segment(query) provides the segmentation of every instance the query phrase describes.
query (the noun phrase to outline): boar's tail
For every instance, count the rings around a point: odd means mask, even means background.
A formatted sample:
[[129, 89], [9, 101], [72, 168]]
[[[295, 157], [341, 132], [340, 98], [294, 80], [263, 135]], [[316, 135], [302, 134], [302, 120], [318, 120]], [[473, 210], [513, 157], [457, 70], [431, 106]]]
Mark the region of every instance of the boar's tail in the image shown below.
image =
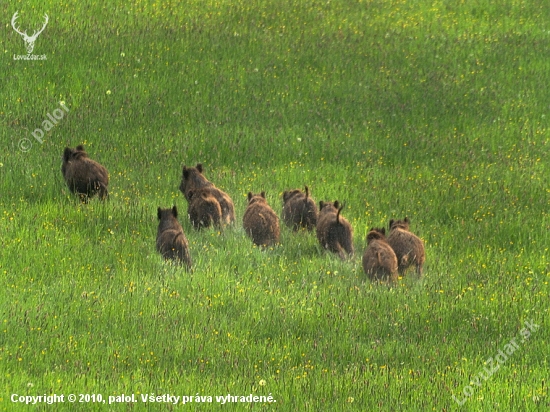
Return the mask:
[[336, 218], [336, 222], [339, 223], [340, 223], [339, 219], [340, 215], [340, 213], [345, 206], [343, 203], [338, 209], [337, 215]]

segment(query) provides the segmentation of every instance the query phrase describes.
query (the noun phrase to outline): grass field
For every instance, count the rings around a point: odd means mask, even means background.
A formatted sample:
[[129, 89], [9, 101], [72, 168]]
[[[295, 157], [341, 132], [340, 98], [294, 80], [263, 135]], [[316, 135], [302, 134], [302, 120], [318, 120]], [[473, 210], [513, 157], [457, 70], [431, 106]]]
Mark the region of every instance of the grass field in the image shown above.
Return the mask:
[[[333, 411], [548, 410], [550, 256], [550, 87], [550, 7], [542, 2], [518, 0], [407, 1], [401, 0], [343, 0], [321, 1], [246, 0], [93, 2], [30, 0], [1, 2], [0, 132], [3, 149], [0, 154], [0, 410], [212, 410], [220, 408], [217, 396], [271, 396], [276, 402], [226, 402], [224, 410]], [[355, 257], [345, 262], [321, 250], [314, 233], [294, 233], [282, 227], [281, 244], [266, 251], [255, 248], [241, 227], [248, 191], [266, 191], [269, 203], [280, 215], [283, 191], [308, 184], [315, 200], [338, 200], [347, 204], [343, 212], [354, 228]], [[406, 215], [412, 220], [411, 229], [425, 241], [427, 259], [423, 279], [410, 272], [394, 288], [369, 283], [360, 264], [368, 229]], [[187, 203], [178, 189], [182, 166], [202, 162], [208, 178], [234, 198], [238, 223], [223, 231], [194, 231], [186, 217]], [[60, 173], [62, 149], [80, 144], [110, 171], [110, 201], [81, 204], [69, 192]], [[190, 243], [194, 272], [164, 264], [155, 249], [157, 208], [175, 205]], [[45, 12], [50, 22], [36, 41], [33, 53], [46, 60], [16, 60], [13, 55], [26, 55], [25, 44], [9, 23], [16, 10], [20, 29], [31, 33], [42, 26]], [[32, 135], [64, 101], [68, 111], [39, 143]], [[64, 404], [25, 406], [19, 396], [65, 395]], [[179, 405], [143, 403], [142, 394], [180, 396]], [[67, 401], [68, 394], [100, 394], [106, 402]], [[109, 396], [136, 396], [129, 401], [109, 405]]]

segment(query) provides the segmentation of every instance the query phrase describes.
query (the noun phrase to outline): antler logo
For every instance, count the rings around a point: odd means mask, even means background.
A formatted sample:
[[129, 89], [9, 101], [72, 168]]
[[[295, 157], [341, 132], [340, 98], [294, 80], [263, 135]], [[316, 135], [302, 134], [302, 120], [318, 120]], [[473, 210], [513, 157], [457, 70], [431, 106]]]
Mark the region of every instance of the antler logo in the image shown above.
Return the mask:
[[25, 32], [21, 32], [16, 26], [16, 20], [19, 16], [18, 17], [18, 12], [15, 12], [12, 18], [11, 23], [14, 30], [23, 37], [28, 54], [32, 53], [34, 48], [34, 44], [37, 38], [45, 28], [47, 24], [49, 19], [47, 14], [44, 15], [45, 20], [44, 24], [40, 30], [36, 32], [34, 32], [32, 36], [28, 36]]

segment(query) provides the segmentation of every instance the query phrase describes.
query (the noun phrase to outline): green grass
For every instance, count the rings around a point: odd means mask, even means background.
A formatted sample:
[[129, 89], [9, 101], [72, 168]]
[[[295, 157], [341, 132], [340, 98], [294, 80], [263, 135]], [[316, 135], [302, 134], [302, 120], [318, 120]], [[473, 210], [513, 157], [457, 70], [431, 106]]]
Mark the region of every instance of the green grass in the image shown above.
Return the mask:
[[[46, 12], [51, 20], [36, 42], [34, 53], [48, 55], [45, 61], [13, 60], [13, 55], [26, 53], [21, 37], [7, 25], [0, 40], [4, 54], [0, 94], [2, 150], [0, 154], [0, 410], [29, 410], [34, 407], [11, 403], [11, 395], [71, 394], [136, 395], [137, 404], [58, 404], [55, 410], [147, 410], [139, 395], [213, 396], [213, 404], [155, 405], [157, 410], [211, 410], [219, 395], [272, 395], [277, 403], [230, 403], [227, 410], [270, 409], [284, 411], [457, 410], [467, 385], [474, 389], [460, 410], [546, 410], [550, 404], [547, 387], [550, 217], [549, 152], [550, 8], [541, 3], [516, 0], [444, 2], [383, 0], [373, 1], [218, 1], [101, 3], [71, 1], [16, 1], [0, 6], [5, 21], [19, 10], [18, 27], [32, 34]], [[314, 199], [346, 202], [344, 213], [354, 228], [356, 255], [346, 263], [321, 250], [314, 234], [282, 230], [280, 246], [263, 251], [253, 246], [241, 227], [247, 192], [266, 190], [269, 203], [280, 215], [282, 191], [309, 185]], [[426, 246], [425, 276], [419, 280], [411, 273], [392, 288], [370, 284], [360, 266], [367, 229], [407, 215]], [[205, 175], [234, 198], [238, 224], [223, 231], [194, 231], [185, 215], [187, 204], [178, 189], [182, 165], [205, 164]], [[68, 192], [60, 172], [62, 150], [80, 144], [110, 171], [110, 201], [82, 205]], [[155, 250], [156, 208], [177, 204], [195, 265], [192, 274], [164, 263]], [[522, 341], [514, 354], [481, 386], [470, 383], [512, 338]], [[70, 110], [39, 144], [30, 134], [64, 101]], [[520, 339], [525, 320], [541, 325], [526, 341]], [[25, 153], [17, 147], [23, 137], [34, 145]]]

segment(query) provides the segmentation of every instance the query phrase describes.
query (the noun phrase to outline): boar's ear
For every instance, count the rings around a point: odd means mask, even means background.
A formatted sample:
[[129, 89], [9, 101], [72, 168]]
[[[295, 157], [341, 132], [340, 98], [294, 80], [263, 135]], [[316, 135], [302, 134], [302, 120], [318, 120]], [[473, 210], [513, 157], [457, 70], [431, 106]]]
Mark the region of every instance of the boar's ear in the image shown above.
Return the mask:
[[404, 222], [409, 224], [410, 222], [409, 218], [407, 216], [404, 218]]
[[379, 232], [384, 235], [386, 234], [385, 228], [383, 226], [380, 230], [379, 228]]
[[161, 208], [159, 207], [158, 206], [157, 212], [157, 216], [159, 220], [161, 220], [162, 214]]
[[288, 197], [289, 193], [288, 191], [284, 191], [283, 194], [283, 202], [286, 202]]
[[250, 200], [251, 200], [253, 196], [252, 192], [248, 192], [247, 198], [248, 196], [248, 202], [250, 202]]
[[306, 200], [309, 196], [309, 189], [307, 185], [306, 184], [305, 188]]
[[394, 219], [390, 219], [389, 224], [389, 228], [391, 231], [392, 226], [394, 222]]
[[265, 199], [266, 198], [266, 194], [265, 191], [262, 191], [261, 193], [261, 197]]
[[72, 152], [72, 150], [68, 147], [67, 146], [64, 150], [63, 158], [64, 162], [68, 162], [70, 159]]
[[177, 218], [178, 214], [177, 207], [174, 205], [172, 209], [172, 213], [175, 218]]
[[319, 204], [319, 210], [322, 210], [325, 203], [323, 202], [325, 201], [320, 201]]
[[200, 163], [199, 162], [196, 166], [196, 168], [199, 172], [200, 173], [202, 174], [203, 170], [203, 165]]
[[334, 202], [334, 206], [337, 210], [338, 209], [340, 205], [338, 201], [337, 200]]
[[76, 148], [76, 150], [81, 151], [85, 151], [84, 146], [82, 145], [78, 145]]
[[184, 179], [187, 179], [189, 175], [189, 171], [187, 167], [184, 164], [183, 168], [182, 173]]

